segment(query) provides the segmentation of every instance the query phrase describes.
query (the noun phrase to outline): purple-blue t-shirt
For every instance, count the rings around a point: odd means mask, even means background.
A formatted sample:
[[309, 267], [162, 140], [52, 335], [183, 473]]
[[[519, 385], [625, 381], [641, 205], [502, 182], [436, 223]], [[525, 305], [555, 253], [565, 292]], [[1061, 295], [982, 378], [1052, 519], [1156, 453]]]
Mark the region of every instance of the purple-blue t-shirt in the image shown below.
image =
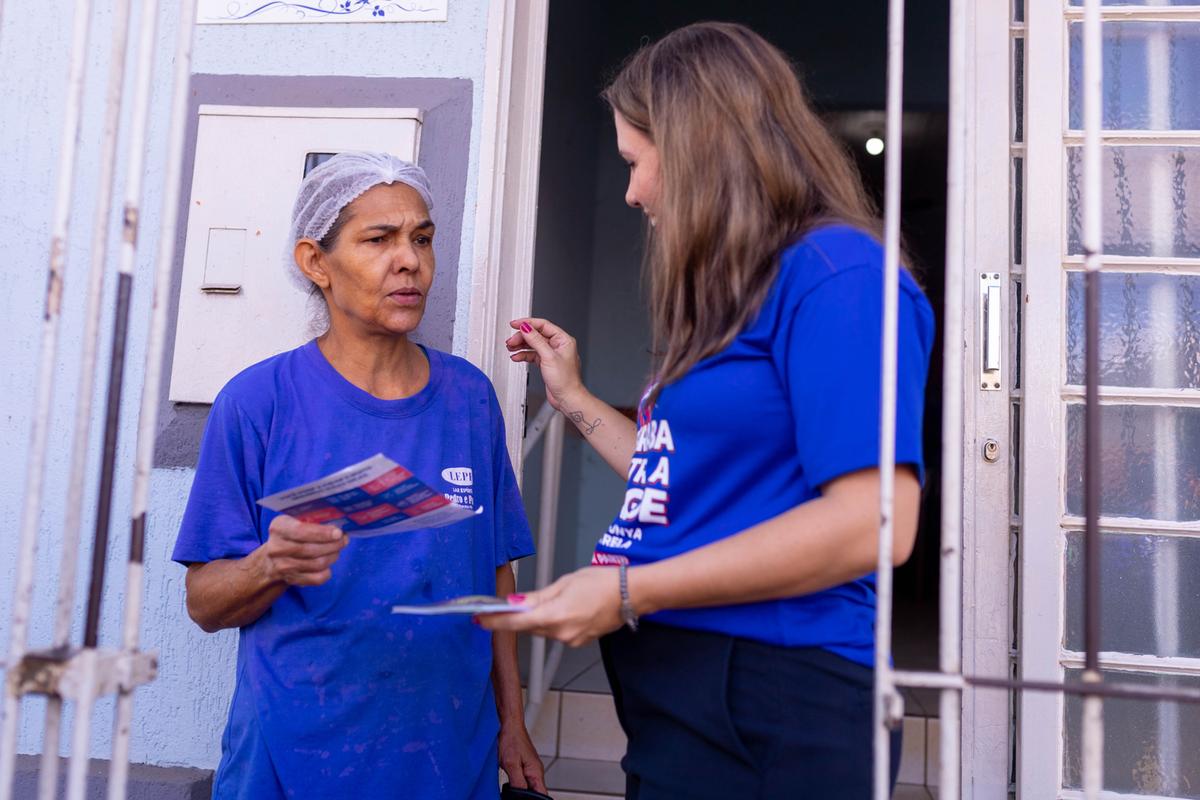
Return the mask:
[[259, 619], [240, 629], [236, 685], [214, 785], [214, 799], [261, 800], [278, 797], [429, 798], [497, 798], [497, 716], [490, 678], [492, 663], [491, 635], [463, 617], [415, 617], [390, 614], [393, 604], [430, 602], [473, 593], [494, 593], [496, 568], [533, 552], [531, 535], [506, 449], [503, 420], [490, 382], [478, 369], [459, 358], [427, 348], [430, 381], [417, 395], [401, 400], [380, 400], [349, 383], [329, 364], [314, 341], [250, 367], [230, 381], [214, 401], [202, 444], [196, 476], [172, 558], [185, 564], [246, 556], [266, 540], [273, 512], [255, 504], [263, 497], [316, 479], [381, 452], [456, 501], [482, 510], [472, 518], [443, 527], [369, 538], [352, 538], [332, 568], [332, 579], [320, 587], [288, 588]]
[[[642, 564], [669, 558], [738, 533], [818, 496], [822, 485], [854, 471], [878, 466], [883, 252], [876, 239], [853, 227], [836, 225], [816, 229], [782, 254], [776, 279], [758, 315], [724, 350], [698, 363], [684, 377], [664, 387], [651, 409], [641, 409], [637, 441], [622, 508], [598, 544], [593, 564]], [[870, 576], [806, 596], [729, 606], [663, 611], [648, 618], [665, 624], [729, 634], [786, 646], [818, 646], [862, 664], [874, 663], [875, 577]], [[922, 415], [926, 377], [934, 338], [933, 310], [910, 274], [900, 272], [896, 462], [922, 469]]]

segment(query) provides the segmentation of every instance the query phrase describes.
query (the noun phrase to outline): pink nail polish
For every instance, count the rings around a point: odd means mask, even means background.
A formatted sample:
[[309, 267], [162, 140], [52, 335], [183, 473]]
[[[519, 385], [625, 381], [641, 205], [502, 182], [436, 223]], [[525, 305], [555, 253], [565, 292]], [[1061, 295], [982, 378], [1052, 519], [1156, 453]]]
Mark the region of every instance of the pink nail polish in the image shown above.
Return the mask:
[[523, 332], [528, 333], [532, 333], [532, 328], [528, 322], [522, 322], [520, 327]]
[[506, 597], [509, 604], [519, 604], [525, 601], [525, 594], [511, 594]]

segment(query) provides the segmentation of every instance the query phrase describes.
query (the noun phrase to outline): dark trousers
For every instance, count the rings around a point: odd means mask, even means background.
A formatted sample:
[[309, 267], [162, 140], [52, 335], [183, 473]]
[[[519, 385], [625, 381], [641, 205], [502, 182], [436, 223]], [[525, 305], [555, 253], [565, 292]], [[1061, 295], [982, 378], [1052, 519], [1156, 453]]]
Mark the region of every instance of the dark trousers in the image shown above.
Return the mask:
[[[872, 782], [873, 670], [818, 648], [787, 648], [725, 635], [644, 623], [636, 634], [624, 629], [602, 638], [601, 647], [620, 722], [630, 741], [622, 764], [627, 776], [626, 800], [803, 800], [870, 800]], [[900, 732], [892, 734], [891, 781], [895, 784], [901, 745]]]

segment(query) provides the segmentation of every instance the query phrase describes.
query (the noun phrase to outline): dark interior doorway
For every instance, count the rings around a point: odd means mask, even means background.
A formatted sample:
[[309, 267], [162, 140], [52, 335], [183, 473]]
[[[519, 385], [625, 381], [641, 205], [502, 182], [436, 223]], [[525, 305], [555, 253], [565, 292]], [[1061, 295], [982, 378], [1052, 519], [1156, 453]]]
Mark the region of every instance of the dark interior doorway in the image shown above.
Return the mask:
[[[877, 202], [882, 203], [883, 157], [867, 153], [866, 139], [883, 137], [886, 69], [886, 1], [856, 0], [803, 6], [723, 0], [652, 0], [585, 3], [559, 1], [550, 6], [533, 311], [565, 326], [579, 340], [588, 387], [618, 408], [635, 406], [648, 371], [648, 329], [641, 277], [642, 214], [623, 205], [626, 171], [616, 152], [612, 122], [597, 94], [622, 60], [637, 48], [675, 28], [703, 19], [746, 23], [789, 54], [795, 62], [815, 103], [852, 153]], [[915, 556], [895, 574], [895, 660], [900, 668], [936, 668], [942, 351], [940, 332], [946, 208], [946, 142], [948, 31], [948, 0], [911, 4], [906, 27], [905, 98], [902, 223], [913, 268], [940, 317], [928, 389], [925, 434], [927, 474], [921, 526]], [[606, 528], [623, 493], [623, 482], [576, 437], [568, 436], [564, 451], [555, 574], [584, 565], [598, 536]], [[535, 457], [526, 465], [526, 506], [536, 514], [540, 464]], [[535, 374], [531, 372], [530, 413], [545, 395]], [[533, 569], [522, 570], [522, 587], [531, 583]]]

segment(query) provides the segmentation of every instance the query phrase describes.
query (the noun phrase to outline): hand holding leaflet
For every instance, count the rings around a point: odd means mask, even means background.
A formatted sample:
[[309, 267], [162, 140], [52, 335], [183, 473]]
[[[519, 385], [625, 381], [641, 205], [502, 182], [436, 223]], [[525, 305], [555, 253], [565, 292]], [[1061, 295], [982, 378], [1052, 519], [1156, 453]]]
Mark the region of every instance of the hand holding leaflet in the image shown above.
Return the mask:
[[482, 507], [473, 509], [457, 504], [416, 477], [407, 469], [381, 454], [377, 455], [315, 481], [271, 495], [258, 501], [262, 506], [305, 522], [333, 525], [356, 537], [372, 536], [445, 526], [468, 518], [482, 511]]

